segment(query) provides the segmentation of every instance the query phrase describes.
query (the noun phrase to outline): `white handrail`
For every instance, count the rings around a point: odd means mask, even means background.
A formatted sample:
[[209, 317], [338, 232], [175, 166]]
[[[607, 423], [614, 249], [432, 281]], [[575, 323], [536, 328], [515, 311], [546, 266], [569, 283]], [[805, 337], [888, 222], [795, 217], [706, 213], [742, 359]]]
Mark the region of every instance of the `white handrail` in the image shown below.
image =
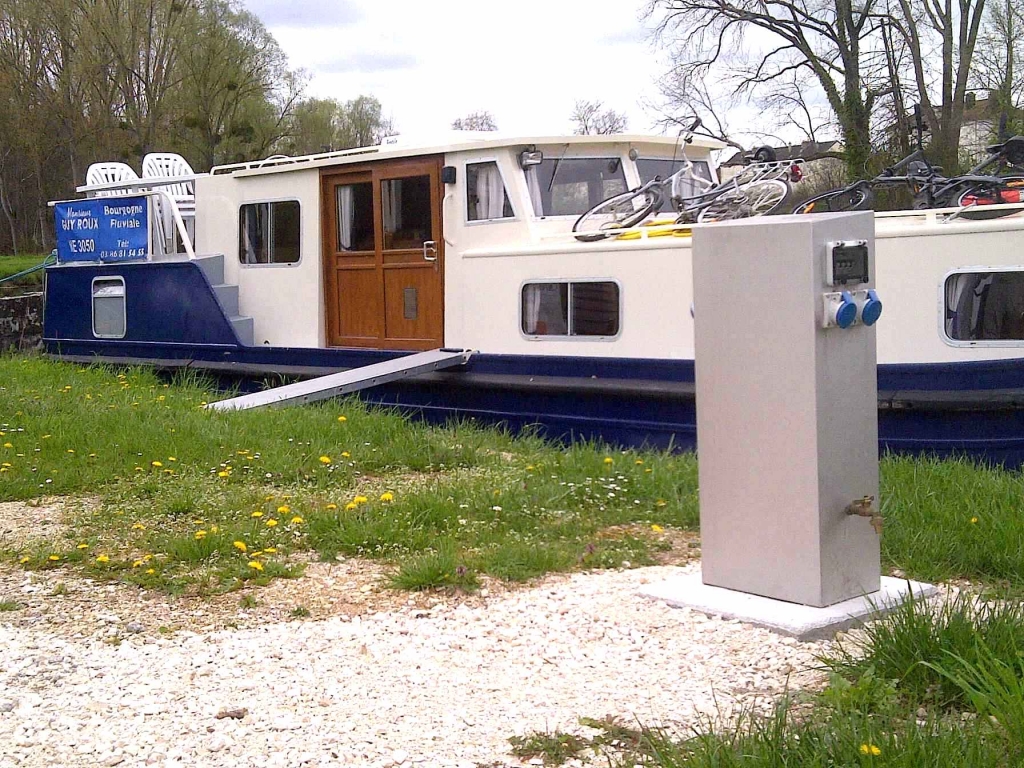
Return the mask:
[[175, 200], [170, 194], [163, 190], [154, 189], [140, 194], [148, 196], [155, 195], [162, 195], [170, 205], [170, 210], [177, 230], [186, 253], [191, 261], [195, 259], [195, 252], [188, 232]]
[[76, 187], [76, 192], [83, 193], [88, 196], [92, 193], [106, 191], [124, 191], [129, 193], [137, 190], [142, 191], [158, 187], [193, 182], [197, 179], [206, 177], [210, 174], [189, 174], [180, 176], [166, 177], [147, 177], [116, 182], [90, 185], [84, 185]]

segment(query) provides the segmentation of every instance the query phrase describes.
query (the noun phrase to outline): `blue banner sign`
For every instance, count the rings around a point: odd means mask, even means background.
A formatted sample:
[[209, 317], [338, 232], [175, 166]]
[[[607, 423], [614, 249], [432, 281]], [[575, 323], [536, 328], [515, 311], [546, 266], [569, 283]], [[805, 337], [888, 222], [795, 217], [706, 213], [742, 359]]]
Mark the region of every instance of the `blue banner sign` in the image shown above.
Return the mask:
[[56, 203], [54, 207], [58, 260], [62, 262], [83, 261], [113, 262], [142, 259], [147, 257], [149, 232], [148, 221], [148, 202], [145, 196], [132, 197], [107, 197]]

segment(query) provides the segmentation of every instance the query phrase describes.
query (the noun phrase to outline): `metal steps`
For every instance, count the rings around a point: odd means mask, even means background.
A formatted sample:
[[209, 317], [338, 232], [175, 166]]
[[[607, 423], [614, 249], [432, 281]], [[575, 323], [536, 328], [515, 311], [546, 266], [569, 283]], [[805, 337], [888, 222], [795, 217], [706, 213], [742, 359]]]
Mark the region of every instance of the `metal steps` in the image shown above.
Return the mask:
[[422, 374], [465, 364], [475, 352], [469, 350], [442, 348], [405, 356], [263, 391], [211, 403], [205, 407], [215, 410], [242, 410], [266, 406], [279, 406], [309, 403], [349, 393]]
[[222, 253], [217, 255], [197, 256], [195, 260], [207, 277], [225, 314], [231, 323], [241, 344], [252, 347], [254, 343], [254, 322], [252, 317], [239, 315], [239, 290], [237, 285], [224, 283], [224, 257]]

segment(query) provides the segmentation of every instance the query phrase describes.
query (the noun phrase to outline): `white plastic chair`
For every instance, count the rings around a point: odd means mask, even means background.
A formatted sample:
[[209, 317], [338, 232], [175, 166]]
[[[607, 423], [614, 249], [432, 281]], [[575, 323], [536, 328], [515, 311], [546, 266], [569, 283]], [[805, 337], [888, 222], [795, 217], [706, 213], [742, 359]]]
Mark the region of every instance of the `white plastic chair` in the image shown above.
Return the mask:
[[[193, 176], [195, 172], [189, 164], [182, 156], [175, 153], [150, 153], [144, 157], [142, 167], [142, 179]], [[194, 242], [195, 234], [195, 201], [194, 182], [187, 181], [166, 185], [158, 188], [169, 195], [174, 201], [185, 224], [189, 236]], [[173, 244], [175, 235], [173, 220], [159, 196], [154, 201], [159, 210], [165, 239], [168, 244]]]
[[[86, 185], [95, 185], [128, 181], [140, 179], [138, 175], [132, 167], [124, 163], [118, 162], [92, 163], [87, 170], [86, 179]], [[96, 196], [109, 196], [125, 194], [126, 190], [105, 190], [92, 193]]]

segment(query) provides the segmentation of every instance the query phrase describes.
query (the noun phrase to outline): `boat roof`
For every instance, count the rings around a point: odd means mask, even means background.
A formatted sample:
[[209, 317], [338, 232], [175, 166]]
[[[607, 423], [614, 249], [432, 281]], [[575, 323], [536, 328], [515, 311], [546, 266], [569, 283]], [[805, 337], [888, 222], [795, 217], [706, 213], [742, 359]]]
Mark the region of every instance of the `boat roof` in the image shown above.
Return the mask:
[[[299, 156], [275, 155], [262, 160], [216, 166], [211, 171], [211, 175], [245, 176], [270, 174], [371, 161], [489, 149], [525, 148], [533, 146], [565, 145], [586, 147], [628, 144], [640, 150], [657, 151], [674, 150], [679, 141], [677, 136], [626, 134], [528, 136], [504, 135], [494, 132], [464, 131], [452, 131], [443, 136], [407, 138], [403, 136], [386, 137], [380, 145]], [[695, 136], [690, 145], [711, 150], [725, 148], [725, 143], [708, 137]]]

